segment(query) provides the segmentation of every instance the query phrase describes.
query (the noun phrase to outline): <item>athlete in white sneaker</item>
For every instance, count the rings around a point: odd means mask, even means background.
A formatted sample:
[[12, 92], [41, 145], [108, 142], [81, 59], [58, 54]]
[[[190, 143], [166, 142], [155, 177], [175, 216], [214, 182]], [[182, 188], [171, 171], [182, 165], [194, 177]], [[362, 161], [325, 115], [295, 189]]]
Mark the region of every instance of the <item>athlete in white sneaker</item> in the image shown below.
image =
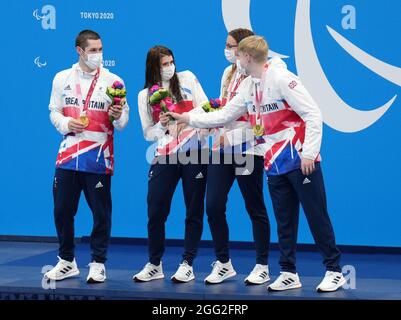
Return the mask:
[[[191, 71], [176, 72], [173, 51], [163, 46], [155, 46], [149, 50], [146, 59], [145, 88], [138, 93], [138, 108], [144, 136], [146, 141], [157, 142], [157, 147], [149, 170], [147, 202], [148, 221], [147, 225], [149, 254], [147, 264], [142, 272], [134, 276], [138, 281], [149, 281], [163, 276], [157, 271], [165, 250], [165, 224], [170, 212], [170, 205], [178, 183], [181, 179], [185, 201], [185, 224], [184, 253], [178, 269], [171, 281], [187, 282], [194, 278], [193, 274], [192, 265], [196, 256], [203, 229], [204, 203], [204, 197], [206, 189], [207, 164], [202, 162], [202, 154], [209, 155], [207, 142], [201, 131], [185, 126], [176, 127], [169, 117], [165, 117], [160, 107], [150, 105], [150, 97], [155, 86], [162, 87], [169, 90], [173, 98], [176, 110], [186, 111], [203, 112], [202, 106], [208, 99], [195, 75]], [[189, 159], [195, 155], [200, 155], [197, 159]], [[180, 162], [184, 158], [191, 161]], [[153, 269], [157, 270], [152, 273]]]
[[115, 129], [121, 130], [127, 125], [129, 118], [129, 108], [127, 103], [123, 106], [113, 104], [104, 92], [106, 87], [111, 86], [117, 81], [122, 82], [120, 78], [106, 69], [102, 63], [102, 55], [103, 45], [99, 35], [95, 32], [90, 30], [83, 30], [78, 35], [75, 42], [79, 61], [70, 68], [62, 71], [54, 76], [52, 91], [49, 105], [51, 122], [63, 137], [57, 158], [53, 187], [54, 209], [54, 218], [59, 244], [59, 261], [55, 268], [45, 274], [49, 279], [60, 280], [77, 275], [79, 271], [74, 258], [74, 216], [76, 215], [82, 191], [92, 212], [93, 218], [93, 226], [91, 234], [91, 266], [88, 278], [89, 283], [103, 282], [106, 278], [104, 264], [107, 259], [107, 252], [111, 231], [112, 202], [111, 191], [111, 181], [114, 170], [113, 138]]
[[237, 63], [250, 77], [243, 80], [235, 97], [223, 108], [218, 112], [198, 114], [168, 112], [167, 115], [176, 119], [178, 125], [187, 124], [196, 128], [204, 128], [219, 127], [228, 123], [247, 112], [252, 126], [249, 142], [252, 146], [246, 152], [258, 150], [264, 155], [264, 163], [268, 181], [269, 191], [277, 223], [278, 237], [281, 256], [280, 263], [282, 274], [269, 288], [273, 290], [283, 290], [301, 287], [296, 271], [295, 260], [299, 215], [301, 204], [316, 244], [328, 272], [318, 288], [319, 292], [338, 290], [344, 283], [340, 265], [341, 253], [336, 244], [334, 232], [328, 212], [325, 189], [320, 161], [320, 151], [323, 124], [320, 110], [298, 77], [289, 71], [283, 61], [276, 57], [266, 62], [268, 55], [268, 45], [262, 36], [249, 36], [240, 41], [237, 50]]
[[153, 280], [159, 279], [163, 279], [164, 277], [162, 266], [162, 262], [159, 262], [161, 263], [157, 266], [150, 263], [147, 263], [143, 269], [138, 273], [133, 276], [133, 280], [137, 282], [147, 282]]
[[87, 283], [101, 283], [105, 281], [106, 279], [106, 274], [105, 265], [102, 263], [93, 262], [89, 264], [90, 270], [87, 279]]
[[226, 263], [222, 263], [219, 261], [215, 261], [212, 265], [213, 268], [211, 274], [204, 279], [206, 280], [204, 280], [206, 284], [217, 284], [223, 282], [223, 281], [233, 277], [236, 275], [236, 271], [234, 269], [232, 265], [231, 260], [230, 260]]
[[172, 281], [174, 282], [181, 283], [185, 283], [195, 279], [195, 276], [193, 271], [193, 267], [189, 265], [187, 261], [183, 261], [185, 262], [181, 263], [177, 271], [171, 278]]
[[245, 284], [251, 285], [254, 284], [262, 284], [269, 281], [270, 279], [269, 274], [269, 270], [267, 265], [256, 264], [254, 268], [248, 276], [244, 280]]
[[64, 260], [59, 257], [58, 256], [59, 261], [55, 267], [46, 273], [45, 273], [44, 277], [45, 277], [51, 280], [58, 281], [75, 276], [79, 275], [81, 273], [80, 272], [77, 266], [75, 259], [71, 262]]
[[269, 291], [281, 291], [300, 288], [302, 287], [299, 277], [297, 273], [284, 272], [280, 272], [280, 275], [268, 288]]
[[[257, 152], [245, 153], [247, 146], [246, 134], [252, 127], [248, 120], [250, 114], [245, 113], [223, 127], [216, 128], [211, 131], [214, 141], [207, 176], [206, 211], [215, 252], [216, 260], [225, 263], [230, 260], [229, 241], [229, 228], [226, 209], [229, 193], [235, 179], [238, 184], [246, 209], [252, 225], [252, 231], [256, 254], [256, 266], [262, 265], [267, 269], [270, 238], [270, 225], [263, 194], [264, 172], [264, 162], [263, 155]], [[238, 44], [245, 38], [254, 34], [251, 30], [240, 28], [229, 31], [226, 40], [225, 56], [230, 64], [224, 71], [221, 82], [220, 99], [223, 106], [233, 100], [238, 93], [242, 83], [247, 77], [237, 66], [236, 56]], [[245, 280], [245, 284], [262, 284], [269, 280], [266, 271], [259, 267], [255, 267], [251, 274]], [[229, 142], [229, 137], [237, 137], [234, 141]]]
[[344, 278], [343, 274], [339, 272], [327, 271], [324, 278], [321, 283], [317, 286], [316, 290], [319, 292], [331, 292], [335, 291], [340, 288], [346, 283], [346, 279]]

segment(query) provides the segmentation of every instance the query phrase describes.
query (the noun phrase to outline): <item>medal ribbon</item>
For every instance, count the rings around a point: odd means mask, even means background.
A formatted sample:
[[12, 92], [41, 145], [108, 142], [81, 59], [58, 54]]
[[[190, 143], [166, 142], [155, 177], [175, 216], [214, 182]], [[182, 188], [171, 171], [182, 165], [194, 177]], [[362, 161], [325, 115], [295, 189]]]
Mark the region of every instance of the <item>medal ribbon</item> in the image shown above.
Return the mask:
[[264, 85], [266, 76], [266, 72], [268, 68], [268, 65], [266, 64], [260, 80], [260, 87], [258, 91], [257, 89], [257, 85], [255, 82], [255, 101], [256, 113], [255, 125], [261, 125], [262, 120], [261, 117], [261, 110], [260, 110], [263, 97]]
[[[88, 108], [90, 102], [91, 96], [92, 96], [98, 80], [100, 73], [100, 68], [98, 68], [96, 73], [93, 79], [87, 94], [83, 108], [83, 110], [81, 111], [85, 112]], [[78, 71], [77, 69], [76, 86], [76, 91], [78, 98], [78, 102], [81, 107], [82, 99], [82, 93], [81, 86], [79, 80]]]
[[[239, 76], [236, 82], [234, 78], [234, 81], [232, 81], [228, 90], [227, 93], [229, 93], [228, 101], [232, 100], [237, 92], [237, 90], [242, 81], [243, 80], [247, 77], [243, 75], [239, 75]], [[234, 88], [234, 84], [235, 82], [235, 86]]]

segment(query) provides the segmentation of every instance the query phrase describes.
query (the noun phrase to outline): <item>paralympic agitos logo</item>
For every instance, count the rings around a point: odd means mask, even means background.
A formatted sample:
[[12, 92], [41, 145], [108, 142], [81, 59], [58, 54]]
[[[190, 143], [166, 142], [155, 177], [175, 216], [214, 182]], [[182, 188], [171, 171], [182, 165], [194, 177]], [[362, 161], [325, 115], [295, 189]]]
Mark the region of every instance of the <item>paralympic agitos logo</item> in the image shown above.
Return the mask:
[[[316, 51], [312, 35], [310, 19], [310, 0], [297, 0], [295, 21], [294, 40], [295, 61], [298, 74], [320, 107], [322, 112], [325, 123], [334, 129], [344, 132], [356, 132], [366, 129], [380, 119], [396, 100], [397, 95], [381, 106], [365, 111], [355, 108], [346, 103], [337, 93], [327, 78], [321, 65]], [[328, 31], [334, 40], [350, 55], [360, 63], [381, 77], [401, 87], [401, 68], [386, 63], [368, 54], [349, 41], [334, 30], [330, 26], [326, 26]], [[251, 0], [222, 0], [222, 9], [225, 26], [228, 31], [240, 27], [252, 29], [250, 17], [250, 4]], [[269, 57], [278, 56], [284, 58], [289, 57], [270, 50]]]

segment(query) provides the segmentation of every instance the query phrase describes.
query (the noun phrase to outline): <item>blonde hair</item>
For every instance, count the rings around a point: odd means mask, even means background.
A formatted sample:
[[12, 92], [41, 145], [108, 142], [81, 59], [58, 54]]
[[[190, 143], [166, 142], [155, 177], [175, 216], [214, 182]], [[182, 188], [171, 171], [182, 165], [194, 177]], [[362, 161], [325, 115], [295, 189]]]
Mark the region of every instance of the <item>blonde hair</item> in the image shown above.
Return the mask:
[[251, 36], [247, 37], [240, 41], [239, 45], [238, 46], [238, 52], [246, 53], [253, 57], [254, 60], [259, 63], [264, 62], [267, 60], [268, 54], [268, 44], [264, 38], [265, 37], [254, 35], [256, 36]]

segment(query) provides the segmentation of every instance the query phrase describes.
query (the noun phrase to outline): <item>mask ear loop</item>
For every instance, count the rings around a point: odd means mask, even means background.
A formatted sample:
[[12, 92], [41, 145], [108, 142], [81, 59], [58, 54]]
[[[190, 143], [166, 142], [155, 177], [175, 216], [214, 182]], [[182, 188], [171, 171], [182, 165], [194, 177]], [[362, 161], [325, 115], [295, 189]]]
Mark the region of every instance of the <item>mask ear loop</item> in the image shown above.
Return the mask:
[[[88, 59], [87, 54], [83, 49], [82, 47], [78, 47], [80, 48], [80, 52], [84, 55], [82, 57], [84, 61], [87, 61]], [[85, 60], [85, 56], [86, 54], [86, 58]]]

